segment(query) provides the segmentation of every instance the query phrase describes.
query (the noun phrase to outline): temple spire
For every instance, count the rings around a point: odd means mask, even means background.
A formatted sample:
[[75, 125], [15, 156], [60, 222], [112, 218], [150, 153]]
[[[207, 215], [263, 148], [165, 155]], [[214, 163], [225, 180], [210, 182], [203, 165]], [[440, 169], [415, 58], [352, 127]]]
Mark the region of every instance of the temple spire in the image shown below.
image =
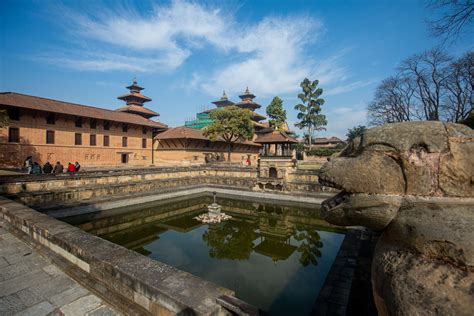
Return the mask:
[[214, 104], [218, 107], [222, 107], [227, 106], [234, 105], [234, 102], [230, 101], [227, 96], [225, 91], [224, 89], [222, 97], [219, 100], [211, 102]]
[[250, 91], [248, 87], [249, 86], [247, 86], [243, 94], [238, 96], [240, 97], [239, 98], [244, 101], [245, 100], [253, 100], [255, 97], [256, 96], [252, 93]]
[[160, 115], [159, 114], [151, 110], [144, 107], [144, 103], [147, 102], [152, 101], [152, 99], [140, 93], [144, 88], [138, 85], [137, 79], [135, 77], [131, 85], [126, 87], [130, 92], [117, 98], [126, 102], [126, 106], [116, 110], [116, 111], [127, 112], [137, 114], [147, 118]]

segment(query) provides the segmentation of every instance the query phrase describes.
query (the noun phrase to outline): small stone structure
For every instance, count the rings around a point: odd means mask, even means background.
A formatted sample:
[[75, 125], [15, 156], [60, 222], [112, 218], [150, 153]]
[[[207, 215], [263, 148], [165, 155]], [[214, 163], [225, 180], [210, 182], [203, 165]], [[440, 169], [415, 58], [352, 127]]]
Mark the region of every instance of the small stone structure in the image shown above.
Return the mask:
[[362, 136], [357, 138], [336, 158], [332, 159], [322, 167], [319, 180], [321, 184], [343, 190], [339, 194], [323, 203], [323, 216], [331, 223], [338, 225], [361, 225], [383, 232], [376, 248], [372, 266], [372, 275], [374, 298], [380, 315], [471, 315], [474, 298], [474, 189], [473, 185], [474, 165], [474, 131], [465, 125], [437, 122], [408, 122], [385, 125], [367, 130]]
[[216, 192], [213, 192], [213, 198], [214, 200], [212, 204], [208, 205], [208, 212], [195, 217], [195, 219], [204, 223], [220, 223], [221, 221], [225, 221], [230, 219], [233, 217], [222, 212], [221, 211], [221, 207], [220, 205], [216, 203]]
[[289, 174], [296, 171], [296, 161], [292, 145], [298, 142], [297, 140], [280, 131], [272, 131], [274, 132], [261, 135], [254, 142], [264, 145], [262, 151], [259, 161], [259, 169], [257, 183], [257, 189], [264, 190], [271, 190], [282, 191], [286, 190], [286, 184], [289, 179]]

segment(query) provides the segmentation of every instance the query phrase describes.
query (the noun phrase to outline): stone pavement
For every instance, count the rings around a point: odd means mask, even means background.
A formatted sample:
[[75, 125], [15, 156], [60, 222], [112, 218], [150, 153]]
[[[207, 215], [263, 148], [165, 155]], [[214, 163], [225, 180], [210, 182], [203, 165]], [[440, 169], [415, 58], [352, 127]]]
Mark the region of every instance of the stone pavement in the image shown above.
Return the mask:
[[95, 295], [80, 285], [55, 266], [49, 263], [24, 242], [19, 239], [6, 230], [4, 221], [0, 219], [0, 315], [48, 315], [52, 316], [69, 315], [108, 315], [120, 315]]

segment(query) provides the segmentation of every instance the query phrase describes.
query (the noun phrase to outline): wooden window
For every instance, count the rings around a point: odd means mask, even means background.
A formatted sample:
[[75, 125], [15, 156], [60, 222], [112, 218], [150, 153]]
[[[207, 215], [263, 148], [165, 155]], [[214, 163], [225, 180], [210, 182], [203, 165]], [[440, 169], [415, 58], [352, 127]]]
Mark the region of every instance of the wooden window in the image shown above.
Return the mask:
[[110, 143], [109, 137], [108, 135], [104, 135], [103, 140], [103, 145], [104, 147], [108, 147]]
[[77, 118], [75, 122], [75, 127], [81, 128], [82, 126], [82, 118]]
[[46, 119], [46, 123], [52, 125], [56, 124], [55, 123], [55, 121], [56, 117], [54, 113], [49, 113]]
[[144, 138], [142, 140], [142, 148], [147, 148], [147, 140], [148, 139]]
[[104, 130], [109, 130], [110, 128], [110, 121], [104, 121]]
[[20, 137], [19, 128], [16, 128], [10, 127], [8, 131], [8, 141], [10, 142], [19, 143], [20, 141]]
[[147, 129], [148, 128], [144, 127], [142, 129], [142, 134], [146, 135], [147, 133]]
[[122, 137], [122, 147], [127, 147], [128, 143], [128, 138], [126, 137]]
[[10, 120], [20, 121], [20, 110], [16, 108], [12, 108], [14, 109], [9, 109], [7, 112]]
[[55, 142], [55, 132], [50, 130], [47, 130], [46, 133], [46, 143], [49, 144], [54, 144]]
[[90, 138], [90, 146], [96, 146], [96, 135], [92, 135], [91, 133]]
[[90, 128], [92, 129], [96, 129], [97, 127], [97, 123], [96, 119], [91, 119], [90, 122]]
[[121, 162], [123, 163], [127, 163], [128, 161], [128, 154], [124, 153], [122, 153], [121, 156]]
[[123, 124], [122, 127], [122, 131], [124, 132], [128, 132], [128, 125], [127, 124]]
[[76, 133], [75, 136], [75, 145], [82, 145], [82, 134], [80, 133]]

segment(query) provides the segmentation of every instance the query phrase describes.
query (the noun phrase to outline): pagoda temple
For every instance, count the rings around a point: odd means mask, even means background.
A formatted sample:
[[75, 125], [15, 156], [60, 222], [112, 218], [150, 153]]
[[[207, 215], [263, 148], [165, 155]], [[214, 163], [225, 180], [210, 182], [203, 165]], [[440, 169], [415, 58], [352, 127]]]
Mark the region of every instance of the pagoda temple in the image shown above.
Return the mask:
[[211, 102], [214, 104], [218, 107], [223, 107], [228, 106], [235, 105], [235, 103], [229, 100], [227, 96], [225, 91], [223, 91], [223, 95], [219, 100]]
[[152, 99], [140, 93], [144, 88], [139, 86], [135, 78], [131, 86], [126, 87], [130, 92], [117, 98], [126, 102], [126, 106], [120, 108], [115, 111], [121, 112], [125, 112], [139, 115], [143, 117], [148, 118], [159, 116], [159, 113], [153, 111], [145, 107], [143, 103], [152, 101]]
[[218, 108], [223, 108], [229, 106], [236, 106], [243, 109], [249, 109], [252, 113], [252, 118], [256, 132], [260, 130], [268, 127], [268, 125], [259, 122], [266, 119], [266, 117], [255, 112], [255, 110], [262, 106], [254, 101], [255, 95], [250, 92], [248, 86], [244, 93], [238, 97], [242, 100], [239, 103], [235, 103], [228, 99], [228, 98], [224, 90], [222, 97], [219, 100], [211, 102], [217, 107], [202, 112], [197, 114], [197, 119], [185, 122], [185, 126], [193, 128], [202, 128], [208, 125], [213, 122], [209, 117], [210, 113]]

